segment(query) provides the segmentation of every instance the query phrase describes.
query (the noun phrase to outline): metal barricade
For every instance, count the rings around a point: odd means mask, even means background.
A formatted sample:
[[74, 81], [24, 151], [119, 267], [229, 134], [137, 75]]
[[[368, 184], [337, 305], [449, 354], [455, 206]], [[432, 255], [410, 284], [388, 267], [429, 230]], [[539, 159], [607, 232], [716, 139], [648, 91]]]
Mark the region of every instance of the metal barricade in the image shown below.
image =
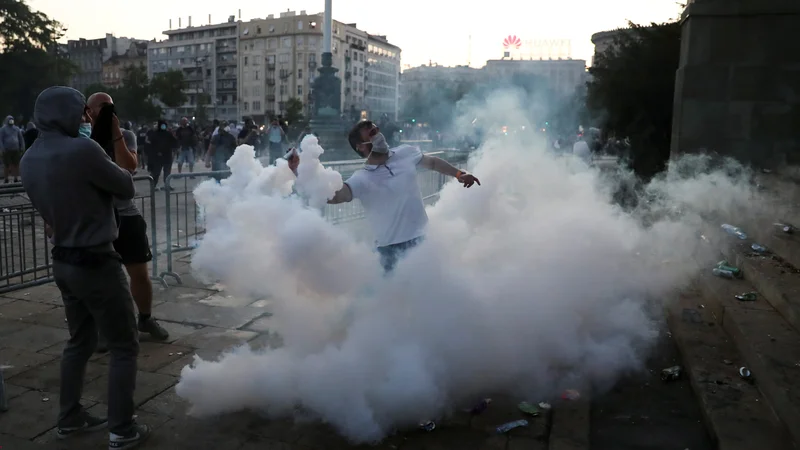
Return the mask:
[[[51, 244], [45, 233], [43, 220], [31, 203], [22, 187], [0, 187], [0, 293], [21, 289], [51, 282], [53, 281], [52, 262], [50, 256]], [[164, 284], [164, 280], [158, 276], [156, 202], [153, 179], [149, 176], [135, 176], [134, 181], [148, 181], [149, 192], [141, 193], [139, 188], [134, 200], [144, 217], [149, 220], [151, 246], [154, 257], [151, 270], [151, 278]]]
[[[166, 277], [171, 277], [179, 284], [183, 284], [181, 276], [174, 269], [174, 255], [191, 251], [197, 247], [198, 240], [205, 231], [204, 213], [194, 199], [193, 190], [199, 182], [209, 178], [230, 176], [230, 171], [213, 171], [209, 172], [171, 174], [164, 181], [165, 196], [164, 206], [165, 233], [164, 252], [166, 256], [166, 269], [159, 274], [159, 280], [166, 285]], [[324, 215], [327, 220], [335, 224], [340, 224], [365, 218], [363, 208], [357, 199], [351, 202], [325, 206]], [[423, 171], [418, 174], [420, 190], [426, 205], [432, 204], [439, 195], [439, 191], [446, 181], [448, 177], [433, 171]], [[339, 171], [345, 181], [354, 172], [364, 166], [364, 159], [324, 162], [324, 166]], [[443, 152], [432, 152], [425, 155], [444, 157], [447, 155]], [[463, 168], [463, 163], [453, 163], [456, 167]]]

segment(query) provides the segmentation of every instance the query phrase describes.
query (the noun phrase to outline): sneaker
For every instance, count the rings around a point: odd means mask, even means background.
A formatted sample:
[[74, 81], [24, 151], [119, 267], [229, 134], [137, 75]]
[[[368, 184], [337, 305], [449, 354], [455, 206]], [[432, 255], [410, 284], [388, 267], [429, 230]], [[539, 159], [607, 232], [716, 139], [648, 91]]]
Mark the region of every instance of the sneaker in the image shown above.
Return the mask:
[[148, 333], [153, 338], [157, 340], [162, 341], [169, 339], [169, 333], [152, 317], [144, 320], [139, 320], [138, 326], [138, 330], [143, 333]]
[[85, 413], [84, 418], [84, 424], [78, 427], [57, 427], [56, 434], [58, 439], [64, 439], [77, 434], [101, 430], [107, 428], [107, 419], [95, 417]]
[[148, 425], [134, 424], [130, 431], [127, 433], [120, 435], [113, 433], [109, 433], [109, 450], [126, 450], [135, 448], [145, 441], [150, 435], [152, 430]]

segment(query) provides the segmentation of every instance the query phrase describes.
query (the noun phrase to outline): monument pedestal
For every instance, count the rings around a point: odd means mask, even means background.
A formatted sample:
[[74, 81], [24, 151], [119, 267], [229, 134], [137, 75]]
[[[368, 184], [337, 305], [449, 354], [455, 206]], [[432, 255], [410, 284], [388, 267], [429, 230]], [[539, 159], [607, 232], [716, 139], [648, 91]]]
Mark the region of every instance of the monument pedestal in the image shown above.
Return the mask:
[[686, 9], [683, 16], [681, 58], [676, 80], [671, 151], [673, 157], [686, 152], [709, 151], [733, 157], [746, 164], [773, 169], [783, 165], [800, 163], [800, 43], [796, 37], [800, 24], [800, 3], [795, 0], [694, 0]]

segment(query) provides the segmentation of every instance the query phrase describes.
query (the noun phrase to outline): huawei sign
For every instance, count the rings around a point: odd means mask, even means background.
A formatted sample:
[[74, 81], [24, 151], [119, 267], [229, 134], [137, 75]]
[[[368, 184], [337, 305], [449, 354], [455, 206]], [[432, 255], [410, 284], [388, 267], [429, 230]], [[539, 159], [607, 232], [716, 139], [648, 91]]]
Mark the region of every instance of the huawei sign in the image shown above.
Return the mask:
[[504, 39], [503, 44], [504, 48], [507, 49], [520, 49], [522, 42], [519, 37], [518, 37], [514, 35], [510, 35]]

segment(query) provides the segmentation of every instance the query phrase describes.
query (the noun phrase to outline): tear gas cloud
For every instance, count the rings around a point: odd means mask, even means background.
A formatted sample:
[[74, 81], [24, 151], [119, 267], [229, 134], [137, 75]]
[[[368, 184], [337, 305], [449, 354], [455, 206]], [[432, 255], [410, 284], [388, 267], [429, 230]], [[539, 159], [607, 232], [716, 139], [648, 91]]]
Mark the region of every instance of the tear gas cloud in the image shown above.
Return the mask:
[[[199, 360], [183, 370], [177, 393], [191, 402], [191, 414], [206, 415], [253, 408], [274, 417], [310, 415], [328, 423], [354, 442], [377, 441], [395, 429], [417, 425], [421, 419], [440, 418], [485, 396], [505, 393], [531, 400], [546, 399], [567, 388], [606, 388], [625, 372], [639, 369], [660, 328], [652, 307], [689, 283], [697, 268], [692, 255], [698, 245], [697, 230], [705, 214], [741, 211], [755, 200], [746, 175], [713, 170], [698, 158], [646, 186], [647, 200], [631, 213], [613, 204], [614, 183], [580, 161], [547, 153], [542, 137], [530, 134], [488, 137], [469, 165], [484, 185], [467, 190], [452, 181], [443, 188], [439, 201], [429, 209], [430, 222], [426, 240], [401, 261], [392, 276], [382, 277], [376, 254], [357, 238], [326, 222], [316, 209], [289, 195], [295, 179], [282, 160], [273, 167], [262, 167], [249, 147], [240, 147], [229, 162], [233, 176], [219, 184], [207, 182], [197, 187], [196, 198], [207, 211], [208, 231], [192, 259], [195, 270], [220, 280], [236, 293], [273, 298], [274, 331], [283, 336], [283, 347], [254, 352], [245, 346], [225, 354], [219, 361]], [[297, 190], [310, 196], [309, 205], [331, 196], [342, 181], [320, 166], [316, 150], [301, 159]], [[497, 92], [468, 116], [519, 117], [526, 99], [512, 92]]]

